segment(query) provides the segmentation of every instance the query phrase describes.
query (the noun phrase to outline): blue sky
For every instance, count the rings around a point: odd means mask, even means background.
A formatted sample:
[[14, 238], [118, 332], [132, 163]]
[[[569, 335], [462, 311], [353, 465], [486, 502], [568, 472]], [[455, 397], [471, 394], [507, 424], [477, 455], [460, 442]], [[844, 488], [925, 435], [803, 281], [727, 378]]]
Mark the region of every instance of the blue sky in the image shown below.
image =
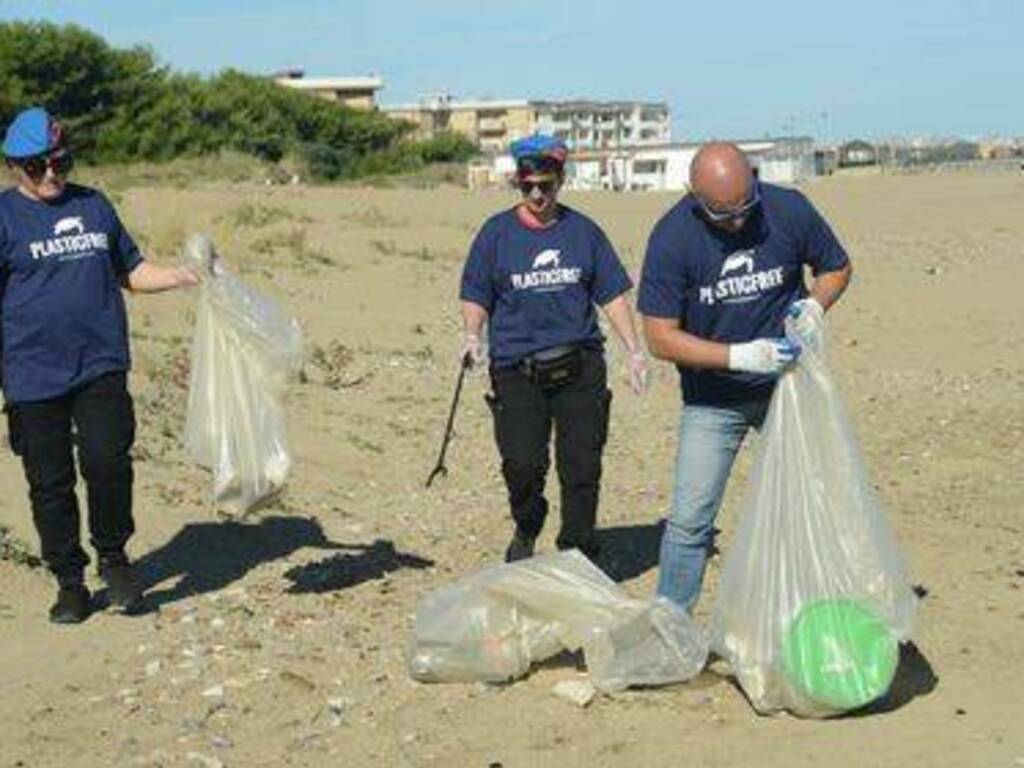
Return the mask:
[[288, 3], [257, 0], [0, 0], [0, 20], [43, 20], [80, 23], [117, 46], [149, 44], [163, 62], [182, 70], [212, 73], [228, 66], [260, 74], [291, 66], [304, 68], [309, 76], [380, 74], [384, 79], [383, 104], [411, 101], [421, 94], [447, 91], [459, 98], [585, 98], [667, 101], [672, 109], [674, 139], [739, 138], [795, 132], [828, 139], [919, 134], [974, 137], [996, 134], [1024, 135], [1024, 67], [1020, 56], [1024, 3], [1020, 0], [862, 0], [852, 3], [793, 0], [688, 3], [598, 0], [588, 2], [500, 3], [489, 0], [296, 0]]

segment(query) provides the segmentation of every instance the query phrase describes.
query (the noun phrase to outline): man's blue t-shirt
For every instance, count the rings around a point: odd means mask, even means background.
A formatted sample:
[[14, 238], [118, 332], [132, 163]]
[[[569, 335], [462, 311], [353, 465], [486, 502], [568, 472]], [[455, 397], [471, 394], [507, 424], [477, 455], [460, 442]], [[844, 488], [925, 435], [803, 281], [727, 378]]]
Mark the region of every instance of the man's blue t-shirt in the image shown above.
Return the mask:
[[110, 202], [97, 190], [70, 184], [55, 202], [34, 201], [12, 188], [0, 193], [0, 279], [4, 283], [0, 324], [4, 399], [13, 403], [56, 398], [104, 373], [129, 370], [130, 362], [126, 312], [120, 281], [143, 260], [137, 247], [124, 228]]
[[603, 339], [597, 321], [595, 305], [605, 305], [632, 287], [632, 283], [604, 232], [589, 218], [570, 208], [560, 205], [558, 221], [543, 229], [531, 229], [521, 222], [514, 208], [497, 214], [487, 221], [474, 240], [462, 276], [460, 298], [482, 306], [488, 312], [490, 353], [493, 364], [498, 367], [511, 366], [534, 352], [560, 345], [578, 343], [601, 345]]
[[[791, 303], [806, 296], [803, 269], [808, 264], [815, 275], [844, 268], [849, 259], [827, 223], [801, 192], [762, 183], [760, 203], [739, 233], [730, 234], [706, 222], [693, 195], [687, 195], [664, 215], [650, 235], [639, 289], [638, 311], [650, 317], [680, 319], [682, 329], [703, 339], [726, 343], [747, 342], [758, 338], [783, 336], [785, 312]], [[679, 366], [684, 400], [688, 403], [714, 405], [770, 396], [777, 377], [739, 372], [695, 370]]]

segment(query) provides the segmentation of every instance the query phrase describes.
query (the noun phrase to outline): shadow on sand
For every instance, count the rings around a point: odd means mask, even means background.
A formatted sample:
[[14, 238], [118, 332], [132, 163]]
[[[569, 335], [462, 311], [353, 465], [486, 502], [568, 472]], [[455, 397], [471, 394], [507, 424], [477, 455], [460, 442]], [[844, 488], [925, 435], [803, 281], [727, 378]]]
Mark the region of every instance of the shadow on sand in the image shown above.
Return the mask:
[[[303, 547], [344, 552], [324, 561], [291, 569], [285, 575], [294, 582], [289, 592], [325, 591], [354, 585], [404, 567], [428, 567], [432, 561], [397, 552], [390, 541], [378, 540], [370, 544], [347, 544], [330, 541], [317, 521], [313, 518], [272, 516], [253, 523], [233, 521], [193, 523], [186, 525], [165, 545], [148, 553], [135, 564], [147, 594], [137, 613], [146, 613], [183, 598], [222, 589], [245, 576], [254, 567], [289, 556]], [[343, 573], [343, 578], [321, 579], [326, 562], [345, 564], [339, 571], [336, 565], [330, 568], [330, 573]], [[173, 587], [159, 589], [160, 584], [178, 577]]]
[[628, 581], [641, 575], [657, 566], [658, 562], [663, 523], [659, 522], [646, 525], [632, 525], [598, 529], [594, 534], [598, 550], [592, 561], [616, 582]]
[[900, 645], [900, 656], [892, 685], [886, 695], [874, 702], [847, 714], [846, 717], [861, 717], [891, 712], [901, 708], [916, 698], [930, 693], [938, 686], [938, 678], [929, 662], [912, 640]]
[[318, 561], [295, 567], [285, 573], [285, 577], [293, 582], [287, 591], [295, 594], [328, 592], [353, 586], [368, 580], [381, 578], [387, 574], [406, 568], [422, 569], [434, 566], [434, 561], [411, 554], [397, 551], [391, 541], [379, 539], [368, 545], [342, 545], [338, 548], [350, 551], [333, 555]]

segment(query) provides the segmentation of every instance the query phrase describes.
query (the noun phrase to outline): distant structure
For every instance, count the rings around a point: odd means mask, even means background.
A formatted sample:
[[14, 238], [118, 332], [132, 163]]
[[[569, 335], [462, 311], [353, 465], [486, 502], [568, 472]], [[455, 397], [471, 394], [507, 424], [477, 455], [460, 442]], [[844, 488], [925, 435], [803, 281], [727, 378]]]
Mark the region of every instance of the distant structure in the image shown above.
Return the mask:
[[306, 92], [351, 108], [369, 111], [376, 109], [376, 93], [384, 88], [383, 78], [369, 76], [365, 77], [332, 77], [306, 78], [303, 69], [292, 69], [275, 73], [273, 80], [283, 86]]
[[[566, 166], [565, 187], [576, 190], [651, 191], [684, 191], [688, 188], [690, 163], [702, 144], [696, 142], [672, 143], [579, 149], [572, 151]], [[760, 179], [770, 183], [794, 184], [816, 175], [814, 140], [808, 137], [787, 137], [755, 140], [740, 140], [735, 143], [748, 155]], [[469, 185], [474, 188], [506, 185], [510, 181], [516, 165], [509, 154], [502, 154], [471, 164], [468, 171]]]
[[878, 152], [875, 146], [867, 141], [859, 140], [852, 140], [840, 146], [838, 157], [838, 164], [840, 168], [859, 167], [876, 165], [879, 161]]
[[658, 102], [572, 100], [568, 101], [531, 101], [536, 114], [535, 129], [540, 132], [554, 135], [565, 140], [571, 149], [578, 150], [664, 144], [670, 141], [669, 109], [667, 104]]
[[382, 107], [389, 116], [415, 123], [417, 138], [428, 139], [443, 131], [452, 131], [463, 135], [478, 145], [484, 153], [493, 155], [506, 151], [511, 141], [538, 131], [563, 138], [572, 150], [602, 149], [628, 146], [664, 144], [670, 141], [669, 109], [666, 103], [626, 101], [602, 102], [589, 100], [543, 101], [517, 99], [501, 100], [457, 101], [447, 94], [425, 96], [418, 103]]
[[383, 107], [383, 111], [391, 117], [415, 124], [414, 138], [423, 140], [432, 138], [441, 132], [451, 132], [461, 134], [479, 146], [484, 153], [493, 154], [506, 150], [510, 142], [532, 133], [535, 122], [535, 114], [530, 102], [523, 100], [488, 100], [456, 102], [447, 94], [424, 96], [418, 103]]

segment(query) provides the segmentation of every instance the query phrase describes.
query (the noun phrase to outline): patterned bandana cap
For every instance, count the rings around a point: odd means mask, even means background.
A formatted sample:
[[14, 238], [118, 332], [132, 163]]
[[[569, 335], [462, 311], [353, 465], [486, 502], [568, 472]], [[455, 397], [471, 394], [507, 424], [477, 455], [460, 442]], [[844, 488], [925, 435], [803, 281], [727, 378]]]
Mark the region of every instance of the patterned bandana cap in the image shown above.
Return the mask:
[[567, 147], [563, 141], [554, 137], [540, 134], [533, 135], [513, 142], [510, 149], [515, 159], [517, 168], [516, 173], [519, 178], [540, 174], [561, 175], [568, 152]]
[[14, 159], [31, 157], [45, 154], [62, 145], [64, 136], [61, 124], [40, 107], [34, 107], [25, 110], [18, 114], [8, 127], [3, 144], [3, 152], [6, 157]]
[[560, 139], [542, 134], [535, 134], [512, 142], [510, 150], [517, 163], [527, 157], [540, 158], [549, 158], [556, 161], [560, 164], [565, 162], [568, 152], [566, 144]]

